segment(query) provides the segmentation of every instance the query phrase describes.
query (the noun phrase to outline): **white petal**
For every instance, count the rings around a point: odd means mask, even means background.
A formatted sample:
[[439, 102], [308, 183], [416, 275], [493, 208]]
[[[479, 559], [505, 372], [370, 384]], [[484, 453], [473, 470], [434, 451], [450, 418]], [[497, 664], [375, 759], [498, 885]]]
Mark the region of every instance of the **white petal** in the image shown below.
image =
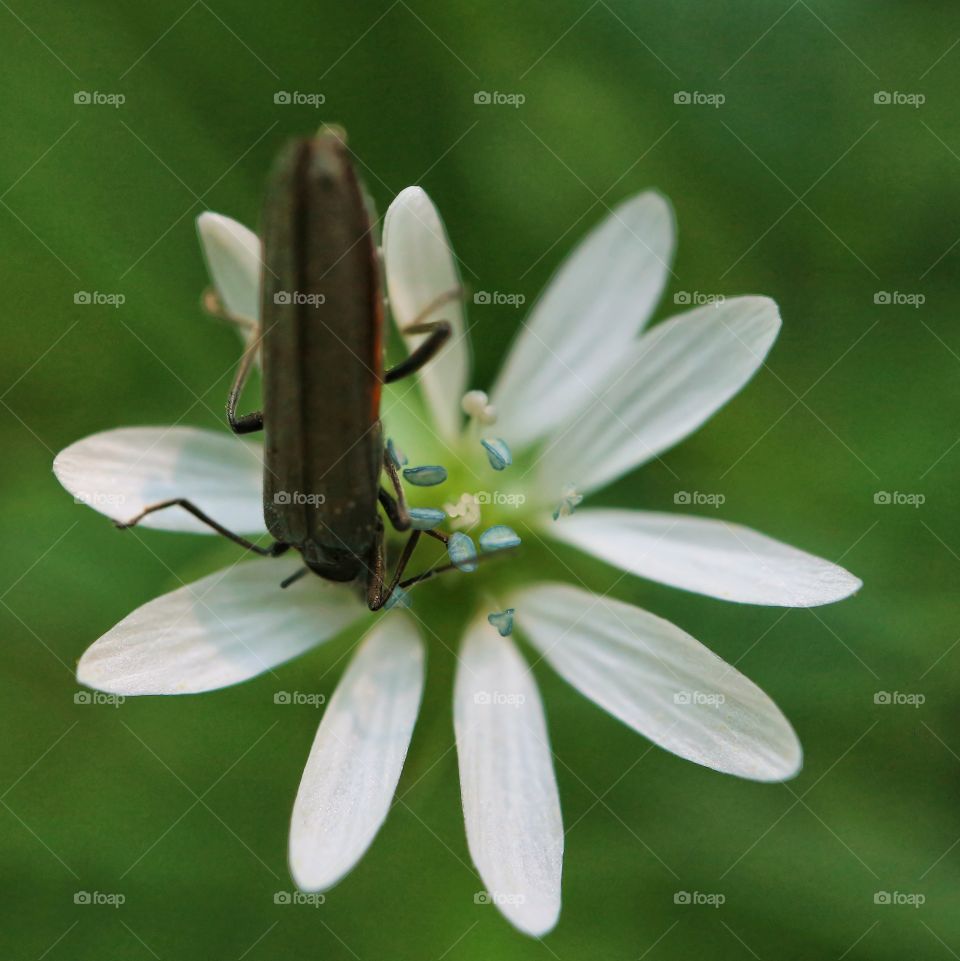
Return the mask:
[[[184, 427], [132, 427], [107, 431], [84, 438], [59, 452], [52, 467], [59, 481], [77, 500], [118, 521], [129, 520], [147, 506], [170, 498], [185, 497], [228, 529], [238, 533], [263, 531], [262, 486], [262, 448], [258, 443], [207, 430]], [[140, 526], [166, 530], [202, 533], [215, 533], [180, 507], [171, 507], [146, 516]]]
[[518, 448], [541, 438], [576, 413], [607, 383], [610, 371], [650, 317], [663, 290], [673, 255], [675, 230], [672, 211], [666, 198], [648, 191], [621, 204], [577, 246], [558, 271], [526, 321], [491, 395], [498, 412], [498, 432]]
[[528, 667], [509, 638], [502, 638], [483, 616], [478, 617], [466, 634], [457, 669], [454, 702], [454, 717], [462, 796], [469, 850], [486, 887], [486, 895], [519, 930], [538, 938], [554, 928], [560, 912], [563, 826], [545, 719], [537, 686]]
[[537, 467], [541, 489], [558, 491], [563, 483], [572, 483], [583, 493], [596, 489], [663, 452], [695, 430], [744, 386], [763, 362], [779, 331], [780, 319], [776, 303], [764, 297], [742, 297], [726, 301], [723, 305], [698, 308], [659, 325], [625, 351], [608, 385], [570, 425], [565, 425], [550, 441]]
[[394, 615], [381, 622], [360, 645], [323, 716], [306, 765], [293, 810], [289, 852], [291, 872], [298, 888], [315, 891], [330, 888], [352, 869], [367, 850], [387, 816], [411, 738], [421, 698], [424, 678], [424, 649], [415, 627], [405, 616]]
[[206, 212], [197, 217], [197, 228], [211, 279], [223, 305], [230, 314], [255, 324], [259, 321], [260, 305], [261, 246], [257, 235], [238, 222], [220, 214]]
[[79, 682], [95, 689], [125, 695], [197, 693], [228, 686], [256, 676], [330, 638], [361, 616], [366, 609], [347, 587], [309, 576], [282, 590], [279, 583], [302, 565], [300, 558], [246, 560], [146, 603], [110, 630], [83, 654], [76, 673]]
[[544, 528], [551, 536], [578, 547], [628, 572], [679, 588], [735, 602], [790, 607], [810, 607], [839, 601], [859, 589], [863, 582], [839, 566], [775, 540], [746, 527], [714, 519], [671, 514], [622, 510], [584, 509]]
[[511, 600], [519, 627], [561, 676], [601, 707], [665, 749], [718, 771], [761, 781], [783, 780], [796, 774], [801, 764], [801, 747], [789, 723], [771, 699], [753, 683], [676, 626], [645, 611], [567, 585], [547, 584], [525, 589]]
[[[414, 321], [428, 305], [442, 295], [461, 290], [461, 279], [444, 225], [436, 208], [424, 190], [414, 186], [404, 189], [392, 202], [385, 216], [383, 231], [383, 246], [386, 280], [391, 311], [400, 329]], [[428, 406], [441, 433], [450, 441], [458, 435], [461, 422], [460, 400], [466, 390], [470, 364], [469, 341], [466, 331], [462, 296], [458, 296], [430, 313], [424, 320], [446, 319], [452, 326], [452, 335], [440, 352], [418, 375]], [[416, 334], [404, 338], [410, 351], [419, 345], [427, 335]]]

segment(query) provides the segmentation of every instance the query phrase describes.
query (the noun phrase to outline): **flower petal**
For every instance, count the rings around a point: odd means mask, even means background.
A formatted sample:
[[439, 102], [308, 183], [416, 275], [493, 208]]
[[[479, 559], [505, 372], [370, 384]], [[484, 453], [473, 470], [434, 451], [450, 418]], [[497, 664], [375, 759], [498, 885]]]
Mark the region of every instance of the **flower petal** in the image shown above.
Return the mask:
[[[185, 427], [134, 427], [116, 429], [89, 436], [65, 448], [56, 456], [53, 467], [57, 479], [77, 500], [120, 522], [131, 519], [147, 506], [171, 498], [185, 497], [228, 529], [238, 533], [263, 531], [262, 484], [262, 448], [258, 443], [207, 430]], [[179, 507], [171, 507], [146, 516], [140, 526], [171, 531], [216, 533]]]
[[323, 715], [303, 775], [292, 814], [289, 852], [291, 872], [299, 888], [312, 891], [328, 889], [352, 869], [367, 850], [387, 816], [413, 732], [423, 688], [425, 652], [415, 626], [401, 614], [380, 622], [360, 645]]
[[781, 326], [777, 304], [764, 297], [739, 297], [717, 306], [702, 306], [659, 325], [624, 352], [606, 387], [571, 424], [551, 439], [537, 466], [541, 489], [558, 493], [560, 484], [571, 481], [582, 494], [600, 487], [678, 443], [702, 424], [741, 389], [762, 364]]
[[622, 203], [574, 249], [555, 275], [531, 313], [515, 343], [491, 395], [498, 414], [498, 431], [518, 448], [538, 440], [576, 414], [602, 388], [623, 351], [648, 321], [664, 288], [673, 254], [675, 229], [672, 211], [666, 198], [649, 191]]
[[77, 672], [78, 682], [99, 690], [125, 695], [197, 693], [224, 687], [252, 678], [332, 637], [363, 614], [365, 608], [348, 588], [308, 576], [282, 590], [279, 583], [302, 565], [299, 558], [246, 560], [153, 600], [134, 611], [91, 646], [80, 659]]
[[[405, 189], [392, 202], [385, 215], [383, 231], [383, 246], [386, 280], [391, 311], [400, 330], [412, 322], [436, 299], [462, 289], [459, 273], [445, 227], [435, 206], [422, 188], [413, 186]], [[438, 354], [419, 374], [419, 380], [436, 425], [447, 440], [455, 439], [460, 430], [461, 418], [460, 402], [467, 386], [470, 364], [469, 341], [466, 331], [462, 295], [458, 295], [431, 311], [423, 320], [446, 319], [451, 325], [453, 334]], [[409, 351], [415, 349], [428, 335], [418, 334], [404, 337]]]
[[771, 699], [757, 686], [678, 627], [643, 610], [566, 585], [546, 584], [526, 589], [509, 600], [520, 628], [561, 676], [605, 710], [667, 750], [715, 770], [761, 781], [783, 780], [796, 774], [801, 766], [801, 748], [792, 727]]
[[543, 708], [532, 673], [510, 639], [488, 624], [484, 613], [468, 629], [460, 655], [455, 684], [454, 715], [462, 797], [469, 849], [487, 890], [487, 896], [519, 930], [538, 938], [554, 928], [560, 912], [563, 826]]
[[556, 538], [571, 544], [629, 572], [679, 588], [734, 602], [790, 607], [811, 607], [841, 600], [861, 588], [862, 582], [840, 566], [775, 540], [749, 528], [720, 520], [664, 513], [618, 510], [586, 509], [543, 528]]
[[212, 212], [205, 212], [197, 218], [197, 229], [211, 279], [223, 305], [231, 315], [256, 325], [259, 321], [260, 309], [261, 245], [256, 234], [235, 220]]

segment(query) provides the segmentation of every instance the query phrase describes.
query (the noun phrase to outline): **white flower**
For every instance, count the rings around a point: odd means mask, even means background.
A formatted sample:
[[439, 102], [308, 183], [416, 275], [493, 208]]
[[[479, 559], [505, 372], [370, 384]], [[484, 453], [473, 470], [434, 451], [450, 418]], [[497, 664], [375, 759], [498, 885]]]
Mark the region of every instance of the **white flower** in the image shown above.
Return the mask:
[[[470, 363], [462, 303], [443, 306], [455, 337], [421, 376], [422, 398], [391, 387], [384, 420], [413, 463], [444, 463], [450, 471], [445, 500], [474, 496], [484, 526], [506, 522], [525, 539], [558, 539], [639, 576], [729, 601], [797, 607], [830, 603], [852, 594], [861, 582], [841, 568], [736, 524], [677, 514], [579, 506], [580, 500], [685, 438], [737, 392], [761, 365], [781, 326], [777, 306], [763, 297], [742, 297], [690, 311], [642, 333], [665, 284], [674, 241], [672, 214], [665, 199], [649, 192], [622, 204], [574, 250], [531, 313], [489, 398], [468, 390]], [[310, 576], [281, 591], [277, 585], [300, 564], [288, 557], [245, 561], [143, 605], [91, 646], [79, 661], [78, 679], [92, 688], [124, 695], [194, 693], [245, 681], [338, 634], [354, 620], [370, 625], [322, 718], [293, 810], [289, 860], [296, 884], [307, 890], [324, 890], [340, 880], [364, 854], [387, 815], [414, 726], [424, 681], [425, 648], [410, 613], [396, 611], [374, 618], [349, 589]], [[769, 696], [683, 630], [645, 611], [570, 584], [534, 583], [502, 592], [501, 609], [514, 608], [517, 627], [539, 656], [588, 698], [662, 747], [712, 769], [760, 781], [788, 779], [801, 768], [801, 747], [791, 727]], [[533, 675], [513, 640], [488, 624], [489, 603], [478, 605], [465, 628], [454, 692], [456, 738], [469, 849], [491, 900], [519, 930], [538, 937], [552, 929], [559, 915], [563, 825], [544, 713]], [[122, 521], [159, 499], [187, 497], [225, 526], [238, 532], [263, 533], [259, 444], [190, 427], [117, 429], [81, 440], [58, 455], [54, 469], [63, 486], [106, 515]], [[426, 193], [408, 187], [386, 213], [383, 247], [390, 304], [400, 326], [460, 282], [444, 228]], [[254, 234], [227, 218], [204, 213], [198, 227], [220, 301], [233, 313], [256, 325], [259, 245]], [[149, 514], [143, 526], [199, 533], [209, 531], [183, 511]], [[502, 582], [517, 562], [503, 558], [472, 574], [450, 574], [469, 592], [495, 572]], [[515, 463], [497, 473], [479, 441], [491, 437], [507, 442]], [[417, 588], [415, 608], [429, 605], [431, 587]], [[430, 490], [410, 490], [415, 503], [428, 504]]]

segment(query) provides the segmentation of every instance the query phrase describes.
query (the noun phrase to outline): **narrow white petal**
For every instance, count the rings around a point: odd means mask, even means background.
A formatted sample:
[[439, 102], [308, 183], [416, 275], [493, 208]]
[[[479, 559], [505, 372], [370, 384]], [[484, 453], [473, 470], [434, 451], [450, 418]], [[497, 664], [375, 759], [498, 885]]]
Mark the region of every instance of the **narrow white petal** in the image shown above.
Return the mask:
[[293, 810], [289, 846], [290, 868], [299, 888], [314, 891], [330, 888], [352, 869], [367, 850], [387, 816], [412, 735], [423, 688], [425, 654], [417, 630], [404, 615], [392, 615], [380, 623], [360, 645], [323, 716], [306, 765]]
[[261, 244], [256, 234], [230, 217], [206, 211], [197, 218], [197, 228], [211, 279], [223, 305], [231, 315], [257, 324], [260, 312]]
[[518, 626], [562, 677], [601, 707], [665, 749], [718, 771], [761, 781], [778, 781], [794, 776], [801, 766], [801, 748], [794, 731], [776, 705], [760, 688], [676, 626], [645, 611], [566, 585], [545, 583], [522, 591], [509, 602], [515, 607]]
[[550, 439], [537, 467], [541, 490], [558, 490], [563, 483], [572, 483], [583, 493], [600, 487], [668, 449], [698, 428], [745, 385], [763, 362], [779, 331], [780, 319], [776, 303], [764, 297], [740, 297], [719, 305], [698, 308], [659, 325], [622, 353], [621, 360], [602, 393]]
[[610, 509], [584, 509], [544, 528], [549, 534], [634, 574], [687, 590], [739, 603], [793, 607], [811, 607], [841, 600], [861, 588], [862, 582], [840, 566], [780, 542], [744, 526], [713, 519], [672, 514]]
[[[126, 521], [151, 504], [184, 496], [222, 525], [236, 533], [263, 532], [262, 485], [262, 447], [258, 443], [207, 430], [185, 427], [134, 427], [116, 429], [89, 436], [62, 450], [55, 459], [53, 467], [57, 479], [79, 501], [117, 521]], [[172, 531], [215, 533], [180, 507], [171, 507], [146, 516], [140, 526]]]
[[459, 658], [454, 693], [454, 715], [462, 797], [469, 850], [486, 887], [486, 895], [518, 929], [533, 936], [542, 936], [554, 927], [560, 912], [563, 826], [544, 713], [537, 686], [529, 668], [509, 638], [502, 638], [483, 616], [478, 617], [467, 632]]
[[621, 204], [577, 246], [557, 272], [526, 321], [491, 395], [498, 412], [498, 432], [518, 448], [539, 439], [580, 411], [607, 381], [611, 370], [650, 317], [663, 291], [673, 254], [675, 229], [672, 211], [666, 199], [649, 191]]
[[[401, 331], [439, 297], [461, 289], [461, 280], [445, 227], [436, 208], [425, 191], [418, 187], [408, 187], [395, 198], [384, 217], [383, 246], [386, 280], [391, 311]], [[467, 387], [470, 363], [469, 342], [466, 332], [462, 294], [431, 312], [424, 320], [446, 319], [452, 326], [452, 335], [440, 352], [418, 375], [428, 406], [441, 433], [449, 440], [458, 436], [461, 422], [460, 401]], [[428, 335], [418, 334], [403, 338], [411, 352]]]
[[125, 695], [198, 693], [231, 685], [256, 676], [330, 638], [363, 614], [365, 608], [348, 588], [309, 576], [282, 590], [279, 583], [302, 565], [298, 557], [244, 561], [155, 599], [137, 609], [89, 647], [78, 662], [77, 681], [95, 689]]

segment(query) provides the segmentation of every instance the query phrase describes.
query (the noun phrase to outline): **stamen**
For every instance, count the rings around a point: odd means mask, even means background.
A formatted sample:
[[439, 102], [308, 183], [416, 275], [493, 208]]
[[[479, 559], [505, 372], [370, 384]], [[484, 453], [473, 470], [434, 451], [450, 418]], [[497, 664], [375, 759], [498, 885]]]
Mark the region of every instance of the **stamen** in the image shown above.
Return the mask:
[[482, 438], [481, 443], [487, 453], [488, 459], [492, 468], [497, 471], [501, 471], [513, 464], [511, 452], [506, 442], [500, 438]]
[[513, 629], [515, 609], [510, 608], [502, 612], [488, 614], [487, 620], [490, 624], [497, 629], [501, 637], [505, 637], [511, 634]]
[[460, 570], [467, 573], [474, 572], [477, 568], [477, 551], [472, 539], [468, 535], [461, 532], [455, 532], [450, 537], [447, 544], [448, 554], [452, 563]]
[[505, 525], [496, 525], [485, 530], [479, 537], [480, 549], [486, 553], [517, 547], [521, 544], [521, 539], [512, 528]]
[[583, 496], [577, 492], [575, 485], [571, 484], [566, 484], [562, 490], [562, 498], [559, 504], [555, 509], [553, 513], [553, 518], [556, 522], [561, 516], [568, 516], [574, 513], [576, 509], [583, 500]]
[[411, 606], [411, 599], [409, 593], [397, 585], [384, 605], [384, 609], [389, 610], [395, 607], [408, 608]]
[[436, 486], [446, 481], [447, 477], [447, 472], [444, 467], [437, 465], [403, 468], [403, 478], [415, 486]]
[[489, 404], [488, 395], [482, 390], [472, 390], [465, 393], [461, 401], [461, 406], [464, 412], [472, 419], [482, 424], [493, 424], [496, 419], [496, 409]]
[[442, 510], [431, 508], [410, 508], [408, 512], [411, 520], [411, 527], [415, 530], [425, 531], [434, 529], [445, 520], [446, 516]]
[[398, 470], [403, 466], [407, 464], [408, 460], [402, 452], [397, 450], [392, 440], [388, 438], [386, 445], [387, 455], [394, 467]]
[[443, 505], [447, 514], [454, 522], [450, 525], [455, 529], [471, 528], [480, 522], [481, 513], [478, 501], [476, 496], [468, 493], [463, 493], [456, 504], [447, 503]]

